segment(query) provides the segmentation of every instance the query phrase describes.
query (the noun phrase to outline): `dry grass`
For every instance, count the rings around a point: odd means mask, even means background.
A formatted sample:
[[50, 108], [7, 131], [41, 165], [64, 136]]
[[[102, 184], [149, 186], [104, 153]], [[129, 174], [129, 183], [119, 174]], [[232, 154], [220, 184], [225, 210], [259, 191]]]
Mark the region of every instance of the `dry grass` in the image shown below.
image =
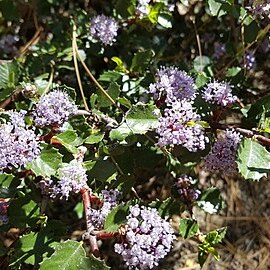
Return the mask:
[[[201, 172], [200, 182], [204, 187], [208, 185], [218, 186], [222, 191], [222, 195], [226, 205], [225, 209], [218, 215], [214, 215], [206, 214], [197, 209], [194, 209], [195, 216], [198, 220], [201, 230], [205, 232], [224, 226], [228, 227], [226, 238], [221, 246], [219, 245], [218, 250], [221, 257], [218, 262], [210, 255], [202, 268], [204, 270], [265, 270], [270, 269], [270, 201], [268, 197], [270, 193], [270, 182], [266, 179], [259, 182], [249, 182], [242, 179], [225, 179], [221, 180], [215, 177], [210, 177]], [[197, 258], [197, 243], [191, 240], [183, 241], [180, 239], [176, 244], [171, 255], [163, 264], [159, 269], [188, 270], [195, 270], [200, 269]]]

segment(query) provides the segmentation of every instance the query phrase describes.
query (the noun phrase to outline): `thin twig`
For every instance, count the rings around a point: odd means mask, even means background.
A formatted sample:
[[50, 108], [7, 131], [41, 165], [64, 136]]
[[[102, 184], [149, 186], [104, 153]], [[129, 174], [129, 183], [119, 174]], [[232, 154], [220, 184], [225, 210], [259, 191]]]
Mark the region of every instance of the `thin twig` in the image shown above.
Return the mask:
[[74, 49], [79, 59], [85, 70], [89, 76], [98, 88], [106, 97], [121, 113], [125, 114], [125, 113], [120, 106], [118, 106], [116, 102], [114, 100], [107, 92], [99, 83], [95, 78], [90, 70], [87, 66], [79, 53], [79, 52], [76, 39], [76, 27], [74, 23], [73, 38], [73, 43]]
[[73, 57], [74, 65], [77, 79], [79, 87], [83, 101], [85, 109], [88, 110], [89, 110], [86, 99], [84, 93], [80, 76], [78, 65], [77, 58], [77, 53], [80, 59], [80, 56], [77, 50], [76, 51], [77, 46], [76, 39], [77, 34], [76, 31], [76, 26], [74, 23], [73, 30], [72, 47]]
[[195, 21], [195, 17], [194, 20], [192, 20], [194, 27], [196, 38], [198, 48], [200, 60], [200, 67], [202, 70], [202, 51], [200, 39], [197, 29]]

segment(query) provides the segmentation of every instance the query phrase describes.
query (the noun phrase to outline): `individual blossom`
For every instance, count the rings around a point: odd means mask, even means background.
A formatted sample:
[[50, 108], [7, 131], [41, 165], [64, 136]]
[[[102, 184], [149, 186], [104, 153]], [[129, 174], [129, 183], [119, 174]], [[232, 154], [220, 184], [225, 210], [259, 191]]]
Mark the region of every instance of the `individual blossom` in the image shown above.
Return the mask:
[[15, 46], [18, 41], [19, 41], [19, 37], [16, 35], [6, 34], [8, 35], [3, 35], [0, 39], [0, 52], [2, 51], [7, 54], [11, 54], [14, 55], [18, 53], [18, 50], [16, 46]]
[[178, 70], [178, 68], [172, 67], [161, 67], [157, 72], [156, 76], [157, 78], [155, 83], [150, 84], [149, 89], [149, 93], [153, 94], [154, 98], [157, 100], [161, 100], [165, 98], [165, 102], [169, 105], [176, 101], [185, 99], [189, 100], [193, 100], [195, 97], [195, 86], [193, 78], [188, 75], [185, 71]]
[[0, 200], [0, 226], [8, 223], [9, 221], [7, 210], [9, 206], [9, 202], [4, 200]]
[[186, 175], [181, 175], [177, 180], [177, 181], [175, 184], [177, 191], [183, 201], [189, 203], [195, 200], [199, 197], [200, 191], [194, 188], [193, 185], [193, 179], [190, 177]]
[[126, 233], [121, 243], [116, 243], [114, 247], [115, 252], [121, 255], [129, 269], [151, 269], [159, 264], [160, 259], [164, 258], [171, 248], [174, 239], [173, 230], [171, 226], [167, 220], [161, 218], [157, 210], [153, 208], [135, 205], [129, 207], [129, 214], [127, 217]]
[[191, 102], [186, 100], [182, 100], [184, 101], [179, 101], [172, 104], [172, 108], [166, 108], [165, 111], [164, 116], [159, 118], [159, 124], [156, 130], [159, 136], [158, 145], [162, 146], [171, 145], [182, 145], [190, 151], [195, 152], [200, 149], [201, 150], [205, 149], [205, 145], [208, 141], [208, 137], [205, 136], [204, 130], [203, 126], [198, 122], [201, 120], [200, 116], [195, 112]]
[[219, 105], [224, 107], [230, 105], [236, 101], [237, 97], [232, 94], [232, 90], [231, 86], [227, 83], [226, 82], [222, 82], [214, 81], [215, 82], [208, 83], [204, 89], [203, 88], [202, 96], [205, 100], [211, 103]]
[[215, 172], [230, 176], [231, 175], [237, 172], [236, 155], [239, 143], [241, 140], [241, 135], [234, 130], [226, 130], [225, 134], [219, 137], [216, 141], [212, 147], [210, 152], [205, 158], [204, 169], [205, 169], [211, 172]]
[[246, 51], [244, 57], [244, 66], [247, 70], [251, 70], [255, 68], [256, 64], [256, 61], [254, 53], [251, 51]]
[[30, 162], [37, 157], [40, 153], [39, 140], [35, 133], [33, 128], [26, 126], [24, 119], [26, 111], [14, 112], [1, 112], [0, 115], [0, 171], [6, 168], [10, 168], [14, 167], [18, 168], [25, 165]]
[[93, 38], [98, 40], [102, 42], [105, 46], [108, 45], [112, 45], [116, 40], [117, 32], [119, 27], [118, 24], [114, 18], [103, 15], [99, 15], [91, 19], [90, 33]]
[[137, 7], [136, 8], [136, 13], [141, 16], [147, 16], [149, 14], [149, 10], [148, 8], [150, 0], [139, 0], [138, 3]]
[[[70, 193], [76, 193], [80, 192], [81, 189], [87, 187], [87, 177], [86, 170], [83, 166], [81, 161], [75, 159], [68, 163], [63, 165], [63, 167], [58, 170], [58, 177], [60, 180], [51, 188], [50, 195], [53, 199], [54, 198], [59, 196], [62, 200], [64, 198], [68, 199]], [[47, 180], [45, 184], [51, 184], [51, 182]]]
[[95, 229], [99, 229], [103, 228], [104, 223], [107, 216], [110, 212], [113, 207], [117, 206], [119, 201], [119, 197], [122, 193], [116, 189], [106, 190], [108, 189], [106, 189], [101, 191], [101, 197], [100, 199], [101, 203], [97, 208], [97, 209], [92, 208], [89, 210], [89, 214], [87, 219], [90, 224], [91, 222], [91, 226], [95, 228]]
[[69, 96], [66, 92], [59, 90], [55, 90], [46, 94], [41, 97], [39, 103], [37, 103], [34, 111], [33, 112], [33, 118], [36, 125], [41, 127], [48, 126], [54, 126], [61, 127], [69, 118], [77, 113], [78, 109], [73, 100]]

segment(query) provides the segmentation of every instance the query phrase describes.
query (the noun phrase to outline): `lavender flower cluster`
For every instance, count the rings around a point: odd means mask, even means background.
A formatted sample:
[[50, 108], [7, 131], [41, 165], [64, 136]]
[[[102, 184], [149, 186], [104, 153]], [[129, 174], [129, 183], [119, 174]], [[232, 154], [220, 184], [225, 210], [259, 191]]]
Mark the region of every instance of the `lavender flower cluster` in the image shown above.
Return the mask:
[[232, 90], [231, 86], [228, 83], [215, 81], [214, 82], [208, 83], [206, 87], [203, 90], [202, 97], [207, 101], [214, 104], [217, 104], [224, 107], [230, 105], [236, 101], [237, 97], [233, 95], [232, 94]]
[[205, 158], [204, 168], [211, 172], [217, 172], [229, 176], [237, 172], [237, 165], [235, 160], [236, 158], [236, 153], [239, 143], [241, 140], [241, 135], [234, 130], [226, 130], [225, 134], [219, 137], [216, 141], [212, 147], [210, 152]]
[[8, 215], [7, 214], [7, 210], [9, 206], [9, 202], [5, 201], [0, 201], [0, 226], [8, 223], [9, 221]]
[[175, 183], [178, 193], [183, 201], [187, 203], [193, 202], [194, 200], [198, 199], [199, 195], [200, 195], [200, 191], [194, 188], [193, 185], [193, 179], [190, 177], [186, 175], [181, 175], [177, 180], [177, 182]]
[[61, 127], [71, 116], [76, 114], [78, 109], [73, 100], [72, 101], [67, 93], [59, 90], [55, 90], [42, 96], [38, 104], [36, 104], [36, 107], [33, 113], [33, 117], [35, 124], [41, 127], [50, 126], [54, 126]]
[[153, 94], [153, 96], [157, 101], [165, 97], [165, 101], [167, 105], [170, 105], [176, 101], [185, 99], [189, 100], [193, 100], [195, 97], [195, 86], [193, 78], [188, 75], [185, 71], [181, 71], [174, 67], [162, 67], [158, 70], [156, 75], [157, 79], [155, 83], [150, 84], [149, 89], [149, 93]]
[[[83, 188], [87, 186], [87, 178], [86, 169], [82, 166], [82, 162], [75, 159], [70, 162], [70, 163], [66, 164], [61, 168], [58, 171], [58, 177], [60, 180], [57, 184], [53, 185], [50, 192], [50, 197], [54, 198], [60, 195], [61, 200], [62, 199], [64, 198], [68, 199], [70, 193], [72, 192], [77, 193]], [[48, 184], [52, 185], [52, 181], [47, 182], [47, 183], [45, 187], [48, 188]]]
[[30, 162], [37, 157], [40, 153], [38, 138], [32, 128], [26, 126], [24, 119], [26, 111], [21, 111], [19, 112], [4, 112], [0, 113], [0, 116], [7, 116], [8, 120], [4, 117], [0, 119], [0, 171], [4, 169], [13, 166], [17, 168], [25, 165]]
[[120, 254], [125, 262], [129, 269], [152, 269], [153, 267], [158, 265], [160, 259], [164, 258], [171, 248], [174, 239], [173, 230], [168, 221], [165, 220], [160, 217], [156, 209], [149, 208], [142, 206], [134, 205], [136, 206], [130, 206], [129, 210], [129, 214], [127, 217], [126, 233], [124, 241], [121, 243], [116, 243], [114, 247], [116, 253]]
[[108, 45], [112, 45], [116, 40], [117, 32], [119, 27], [118, 24], [114, 18], [103, 15], [99, 15], [92, 18], [91, 22], [90, 31], [92, 38], [96, 39], [102, 42], [105, 46]]
[[91, 223], [92, 226], [96, 229], [102, 229], [104, 224], [105, 219], [113, 207], [117, 206], [119, 201], [119, 197], [122, 193], [116, 189], [108, 190], [106, 189], [101, 191], [101, 194], [102, 206], [98, 209], [91, 208], [89, 211], [88, 219]]
[[219, 59], [226, 53], [226, 49], [225, 44], [224, 44], [220, 42], [215, 42], [214, 45], [214, 55], [213, 53], [214, 58]]
[[256, 64], [256, 59], [254, 53], [251, 51], [246, 51], [244, 57], [244, 66], [247, 70], [251, 70], [255, 68]]
[[205, 135], [203, 126], [199, 122], [202, 118], [195, 112], [191, 102], [186, 100], [182, 100], [174, 103], [172, 108], [166, 108], [163, 117], [159, 118], [159, 125], [156, 130], [159, 135], [159, 139], [158, 143], [160, 146], [171, 145], [182, 145], [190, 151], [195, 152], [200, 149], [202, 150], [205, 148], [205, 144], [210, 140]]
[[250, 0], [250, 7], [247, 8], [255, 15], [261, 18], [261, 19], [265, 18], [270, 19], [270, 0], [258, 1]]
[[6, 34], [8, 35], [3, 35], [0, 40], [0, 51], [2, 50], [3, 52], [7, 54], [11, 54], [14, 55], [18, 53], [18, 50], [16, 46], [14, 45], [19, 41], [19, 37], [16, 35]]

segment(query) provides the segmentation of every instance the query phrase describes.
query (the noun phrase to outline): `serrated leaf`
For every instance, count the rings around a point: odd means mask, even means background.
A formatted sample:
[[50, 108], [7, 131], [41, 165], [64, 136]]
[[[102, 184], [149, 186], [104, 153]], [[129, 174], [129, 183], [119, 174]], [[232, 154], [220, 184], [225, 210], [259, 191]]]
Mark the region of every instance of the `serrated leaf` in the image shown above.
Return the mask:
[[100, 131], [92, 131], [92, 134], [85, 139], [84, 143], [87, 144], [95, 144], [100, 142], [104, 137], [104, 133]]
[[79, 139], [77, 132], [73, 130], [68, 130], [64, 132], [57, 135], [52, 138], [54, 138], [62, 144], [69, 152], [74, 153], [78, 153], [78, 149], [75, 147], [80, 145], [84, 142], [83, 141], [80, 137]]
[[40, 270], [79, 270], [77, 269], [84, 270], [106, 270], [110, 269], [104, 262], [92, 256], [86, 257], [85, 249], [83, 247], [83, 243], [70, 240], [64, 242], [57, 245], [54, 252], [51, 257], [42, 262], [40, 266]]
[[34, 172], [36, 176], [40, 176], [49, 177], [56, 174], [57, 170], [61, 166], [62, 162], [62, 156], [57, 149], [54, 148], [48, 145], [44, 144], [44, 146], [40, 154], [36, 159], [29, 163], [28, 162], [27, 169], [28, 169], [32, 170]]
[[[15, 87], [15, 85], [17, 82], [17, 76], [18, 70], [16, 62], [9, 61], [5, 61], [1, 60], [0, 63], [0, 88], [10, 88]], [[9, 90], [12, 91], [12, 89]]]
[[140, 72], [140, 73], [144, 72], [147, 67], [148, 67], [152, 60], [154, 55], [154, 51], [149, 49], [141, 52], [136, 53], [132, 60], [131, 69], [132, 71], [136, 72]]
[[237, 161], [239, 171], [244, 178], [247, 179], [259, 180], [261, 178], [265, 176], [266, 178], [267, 174], [267, 173], [270, 168], [270, 153], [261, 145], [257, 142], [251, 139], [244, 139], [240, 144], [237, 155], [237, 158], [236, 163]]
[[125, 224], [126, 222], [126, 218], [129, 208], [130, 204], [126, 203], [127, 204], [121, 204], [113, 208], [107, 216], [105, 220], [104, 226], [104, 230], [110, 232], [116, 232], [121, 224]]
[[115, 139], [121, 141], [123, 140], [130, 135], [135, 134], [144, 134], [151, 130], [154, 130], [158, 125], [158, 117], [154, 115], [153, 111], [156, 109], [156, 105], [146, 104], [136, 104], [128, 111], [126, 117], [126, 121], [121, 124], [118, 128], [114, 129], [110, 132], [110, 138], [114, 140]]
[[22, 236], [16, 244], [14, 250], [10, 259], [10, 265], [13, 268], [19, 269], [22, 262], [30, 264], [36, 266], [43, 261], [45, 257], [51, 256], [54, 251], [54, 247], [59, 243], [55, 241], [60, 241], [60, 237], [64, 235], [66, 232], [65, 226], [60, 222], [56, 220], [52, 220], [45, 225], [47, 226], [43, 228], [38, 232], [32, 232], [28, 234]]
[[222, 241], [225, 237], [227, 230], [227, 228], [225, 227], [218, 229], [214, 231], [209, 232], [206, 236], [205, 239], [205, 241], [212, 245], [215, 245], [222, 242]]
[[196, 220], [192, 219], [184, 218], [186, 219], [181, 219], [180, 222], [179, 227], [179, 231], [180, 235], [184, 238], [189, 238], [197, 234], [198, 230], [199, 229], [198, 224]]
[[34, 225], [31, 223], [35, 222], [39, 215], [39, 207], [36, 202], [32, 201], [30, 196], [24, 196], [26, 197], [21, 197], [15, 200], [11, 201], [10, 206], [9, 204], [8, 210], [9, 222], [15, 226], [20, 228], [21, 227], [25, 227], [28, 225]]
[[[115, 102], [118, 97], [120, 92], [120, 87], [116, 82], [112, 82], [109, 86], [106, 92]], [[112, 105], [113, 104], [112, 101], [109, 100], [107, 96], [105, 96], [103, 92], [99, 91], [98, 93], [98, 97], [97, 102], [98, 100], [98, 105], [101, 107], [107, 107]]]
[[208, 1], [209, 11], [210, 9], [210, 14], [213, 16], [217, 16], [219, 17], [227, 13], [223, 10], [222, 9], [222, 3], [218, 2], [220, 1], [212, 0], [208, 0], [207, 3]]

